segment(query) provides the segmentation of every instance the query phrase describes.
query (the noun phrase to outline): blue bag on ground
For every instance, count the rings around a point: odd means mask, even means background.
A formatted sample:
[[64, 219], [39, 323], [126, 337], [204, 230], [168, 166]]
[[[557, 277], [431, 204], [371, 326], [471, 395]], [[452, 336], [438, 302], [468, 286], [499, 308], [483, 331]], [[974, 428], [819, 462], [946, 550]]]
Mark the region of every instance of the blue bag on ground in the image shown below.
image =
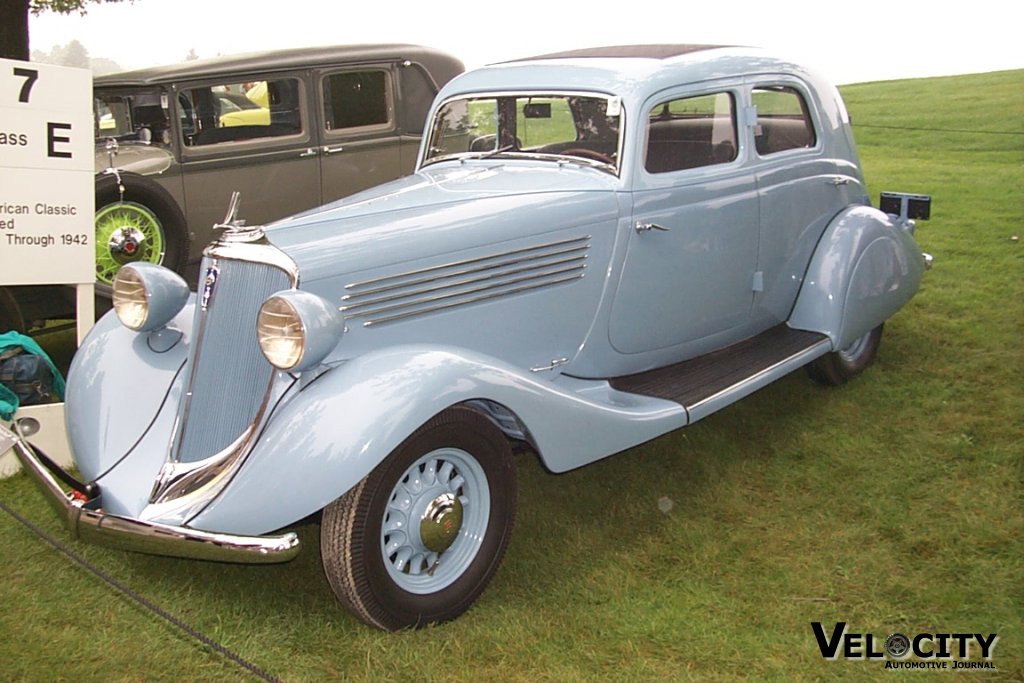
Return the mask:
[[19, 406], [42, 404], [61, 400], [64, 392], [64, 379], [43, 349], [30, 337], [14, 332], [4, 334], [0, 334], [0, 419], [10, 420]]

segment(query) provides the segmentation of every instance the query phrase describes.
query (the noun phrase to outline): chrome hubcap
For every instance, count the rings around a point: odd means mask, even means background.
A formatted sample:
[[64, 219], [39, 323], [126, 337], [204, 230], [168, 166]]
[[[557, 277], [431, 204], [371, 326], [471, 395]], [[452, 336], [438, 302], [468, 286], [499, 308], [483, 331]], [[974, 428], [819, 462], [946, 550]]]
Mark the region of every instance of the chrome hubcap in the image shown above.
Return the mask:
[[463, 518], [463, 504], [453, 493], [444, 493], [433, 500], [429, 503], [420, 520], [420, 538], [425, 547], [437, 553], [442, 553], [450, 547], [461, 529]]
[[126, 227], [114, 231], [111, 235], [107, 245], [112, 254], [122, 254], [129, 257], [135, 255], [146, 238], [144, 233], [133, 227]]
[[386, 570], [397, 586], [413, 594], [430, 594], [442, 589], [458, 580], [472, 563], [484, 540], [490, 512], [490, 494], [485, 471], [471, 454], [456, 448], [440, 448], [421, 457], [409, 467], [396, 483], [390, 495], [381, 525], [380, 548]]

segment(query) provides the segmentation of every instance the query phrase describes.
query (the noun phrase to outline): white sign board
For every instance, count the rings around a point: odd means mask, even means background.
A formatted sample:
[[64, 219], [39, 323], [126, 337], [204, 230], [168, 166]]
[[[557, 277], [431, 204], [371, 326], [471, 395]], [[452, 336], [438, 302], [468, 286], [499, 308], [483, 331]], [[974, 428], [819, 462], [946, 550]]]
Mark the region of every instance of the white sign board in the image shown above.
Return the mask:
[[92, 73], [87, 70], [0, 59], [0, 285], [55, 284], [87, 284], [95, 280], [94, 209], [94, 138], [92, 120]]

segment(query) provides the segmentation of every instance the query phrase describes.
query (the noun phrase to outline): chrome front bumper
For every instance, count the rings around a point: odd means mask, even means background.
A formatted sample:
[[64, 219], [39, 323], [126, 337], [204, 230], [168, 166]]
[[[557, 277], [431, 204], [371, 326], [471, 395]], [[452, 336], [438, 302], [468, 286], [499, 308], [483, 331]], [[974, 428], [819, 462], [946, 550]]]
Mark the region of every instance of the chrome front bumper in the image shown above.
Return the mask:
[[100, 506], [102, 497], [94, 485], [84, 487], [76, 496], [67, 492], [58, 480], [70, 481], [70, 476], [35, 450], [21, 435], [0, 424], [0, 454], [12, 447], [22, 465], [74, 537], [92, 543], [142, 553], [205, 560], [257, 564], [286, 562], [294, 558], [300, 550], [298, 536], [292, 532], [277, 536], [243, 536], [208, 532], [182, 527], [155, 524], [104, 512]]

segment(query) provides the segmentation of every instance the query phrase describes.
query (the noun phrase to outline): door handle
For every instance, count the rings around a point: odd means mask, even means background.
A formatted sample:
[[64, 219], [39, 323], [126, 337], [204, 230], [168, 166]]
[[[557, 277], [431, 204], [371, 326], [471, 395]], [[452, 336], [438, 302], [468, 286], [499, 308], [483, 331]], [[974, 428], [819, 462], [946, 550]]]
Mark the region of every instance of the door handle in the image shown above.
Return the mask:
[[329, 155], [331, 154], [343, 152], [344, 147], [340, 145], [336, 147], [324, 146], [322, 148], [323, 153]]
[[668, 231], [671, 229], [652, 223], [644, 223], [640, 221], [636, 221], [634, 228], [637, 233], [647, 232], [652, 230], [663, 231]]
[[301, 159], [302, 158], [306, 158], [310, 157], [317, 156], [318, 152], [315, 148], [307, 148], [307, 150], [299, 155]]

